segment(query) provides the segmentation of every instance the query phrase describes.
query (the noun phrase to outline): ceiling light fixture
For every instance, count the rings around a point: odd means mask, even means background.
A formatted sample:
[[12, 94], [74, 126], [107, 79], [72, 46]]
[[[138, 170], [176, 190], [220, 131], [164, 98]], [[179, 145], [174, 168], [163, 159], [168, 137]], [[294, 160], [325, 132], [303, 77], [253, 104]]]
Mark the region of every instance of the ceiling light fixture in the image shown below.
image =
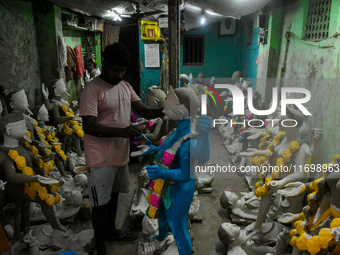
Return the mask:
[[209, 15], [218, 16], [222, 16], [222, 15], [215, 12], [211, 10], [206, 10], [205, 13], [207, 13]]
[[112, 9], [109, 10], [105, 12], [104, 16], [106, 17], [104, 18], [111, 19], [114, 21], [121, 21], [122, 19], [122, 18], [121, 14], [117, 13], [117, 11], [112, 8]]
[[111, 10], [112, 15], [113, 17], [112, 16], [113, 21], [121, 21], [122, 19], [120, 15], [113, 10]]
[[205, 14], [203, 10], [202, 15], [200, 21], [201, 25], [204, 25], [206, 21]]

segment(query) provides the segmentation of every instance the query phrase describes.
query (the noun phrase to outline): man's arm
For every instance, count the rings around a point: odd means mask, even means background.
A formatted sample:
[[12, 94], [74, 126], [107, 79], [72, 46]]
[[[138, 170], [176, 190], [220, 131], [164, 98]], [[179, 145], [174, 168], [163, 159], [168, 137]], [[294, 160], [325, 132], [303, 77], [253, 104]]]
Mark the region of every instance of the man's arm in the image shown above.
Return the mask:
[[164, 108], [163, 107], [157, 108], [152, 108], [148, 107], [140, 100], [139, 100], [131, 103], [133, 111], [138, 114], [147, 119], [150, 119], [164, 116], [164, 113], [162, 112]]
[[141, 132], [141, 131], [138, 127], [132, 126], [130, 125], [125, 128], [120, 128], [108, 127], [101, 124], [96, 121], [96, 117], [92, 116], [80, 116], [82, 117], [83, 127], [84, 132], [87, 134], [98, 137], [117, 137], [134, 138], [140, 136]]

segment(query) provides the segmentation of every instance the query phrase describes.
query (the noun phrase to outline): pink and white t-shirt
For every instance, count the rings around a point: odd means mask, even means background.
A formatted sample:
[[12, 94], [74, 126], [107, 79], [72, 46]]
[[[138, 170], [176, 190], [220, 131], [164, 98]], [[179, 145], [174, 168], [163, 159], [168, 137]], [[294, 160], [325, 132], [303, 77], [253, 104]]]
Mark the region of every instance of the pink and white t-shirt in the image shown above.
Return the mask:
[[[80, 116], [94, 116], [97, 118], [97, 122], [105, 126], [111, 127], [124, 128], [130, 125], [129, 123], [131, 112], [131, 102], [140, 100], [130, 84], [125, 81], [122, 81], [118, 84], [114, 86], [104, 81], [98, 76], [88, 83], [85, 87], [80, 96], [79, 108], [80, 110]], [[129, 139], [120, 137], [96, 137], [85, 133], [84, 142], [84, 150], [87, 167], [119, 166], [123, 166], [129, 162]]]

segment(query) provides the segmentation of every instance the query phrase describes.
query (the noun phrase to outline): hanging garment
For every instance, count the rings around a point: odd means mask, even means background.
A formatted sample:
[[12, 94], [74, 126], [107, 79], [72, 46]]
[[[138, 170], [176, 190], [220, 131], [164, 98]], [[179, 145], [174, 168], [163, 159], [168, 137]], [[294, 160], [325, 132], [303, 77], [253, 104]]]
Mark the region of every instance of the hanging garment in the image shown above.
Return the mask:
[[58, 35], [58, 53], [58, 71], [60, 72], [62, 69], [63, 68], [67, 66], [67, 50], [66, 45], [64, 41], [62, 36]]
[[65, 69], [66, 79], [68, 83], [68, 81], [76, 79], [76, 72], [77, 56], [75, 50], [68, 46], [66, 47], [67, 51], [67, 67], [65, 67]]
[[81, 79], [83, 76], [83, 74], [85, 70], [84, 63], [84, 59], [83, 57], [81, 45], [78, 45], [75, 49], [75, 50], [77, 57], [77, 62], [76, 66], [77, 70], [77, 78]]
[[121, 27], [120, 26], [112, 25], [111, 25], [106, 22], [105, 21], [103, 29], [105, 29], [104, 30], [102, 34], [102, 49], [105, 49], [106, 46], [110, 44], [112, 44], [119, 41], [119, 35]]

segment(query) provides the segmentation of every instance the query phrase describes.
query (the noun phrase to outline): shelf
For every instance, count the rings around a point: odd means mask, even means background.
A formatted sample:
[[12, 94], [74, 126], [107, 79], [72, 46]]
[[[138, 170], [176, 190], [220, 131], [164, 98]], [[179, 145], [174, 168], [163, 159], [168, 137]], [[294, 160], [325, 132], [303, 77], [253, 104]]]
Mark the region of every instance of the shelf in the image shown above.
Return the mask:
[[79, 31], [95, 32], [102, 32], [99, 30], [95, 30], [82, 27], [78, 27], [72, 26], [63, 25], [63, 29], [65, 29]]

